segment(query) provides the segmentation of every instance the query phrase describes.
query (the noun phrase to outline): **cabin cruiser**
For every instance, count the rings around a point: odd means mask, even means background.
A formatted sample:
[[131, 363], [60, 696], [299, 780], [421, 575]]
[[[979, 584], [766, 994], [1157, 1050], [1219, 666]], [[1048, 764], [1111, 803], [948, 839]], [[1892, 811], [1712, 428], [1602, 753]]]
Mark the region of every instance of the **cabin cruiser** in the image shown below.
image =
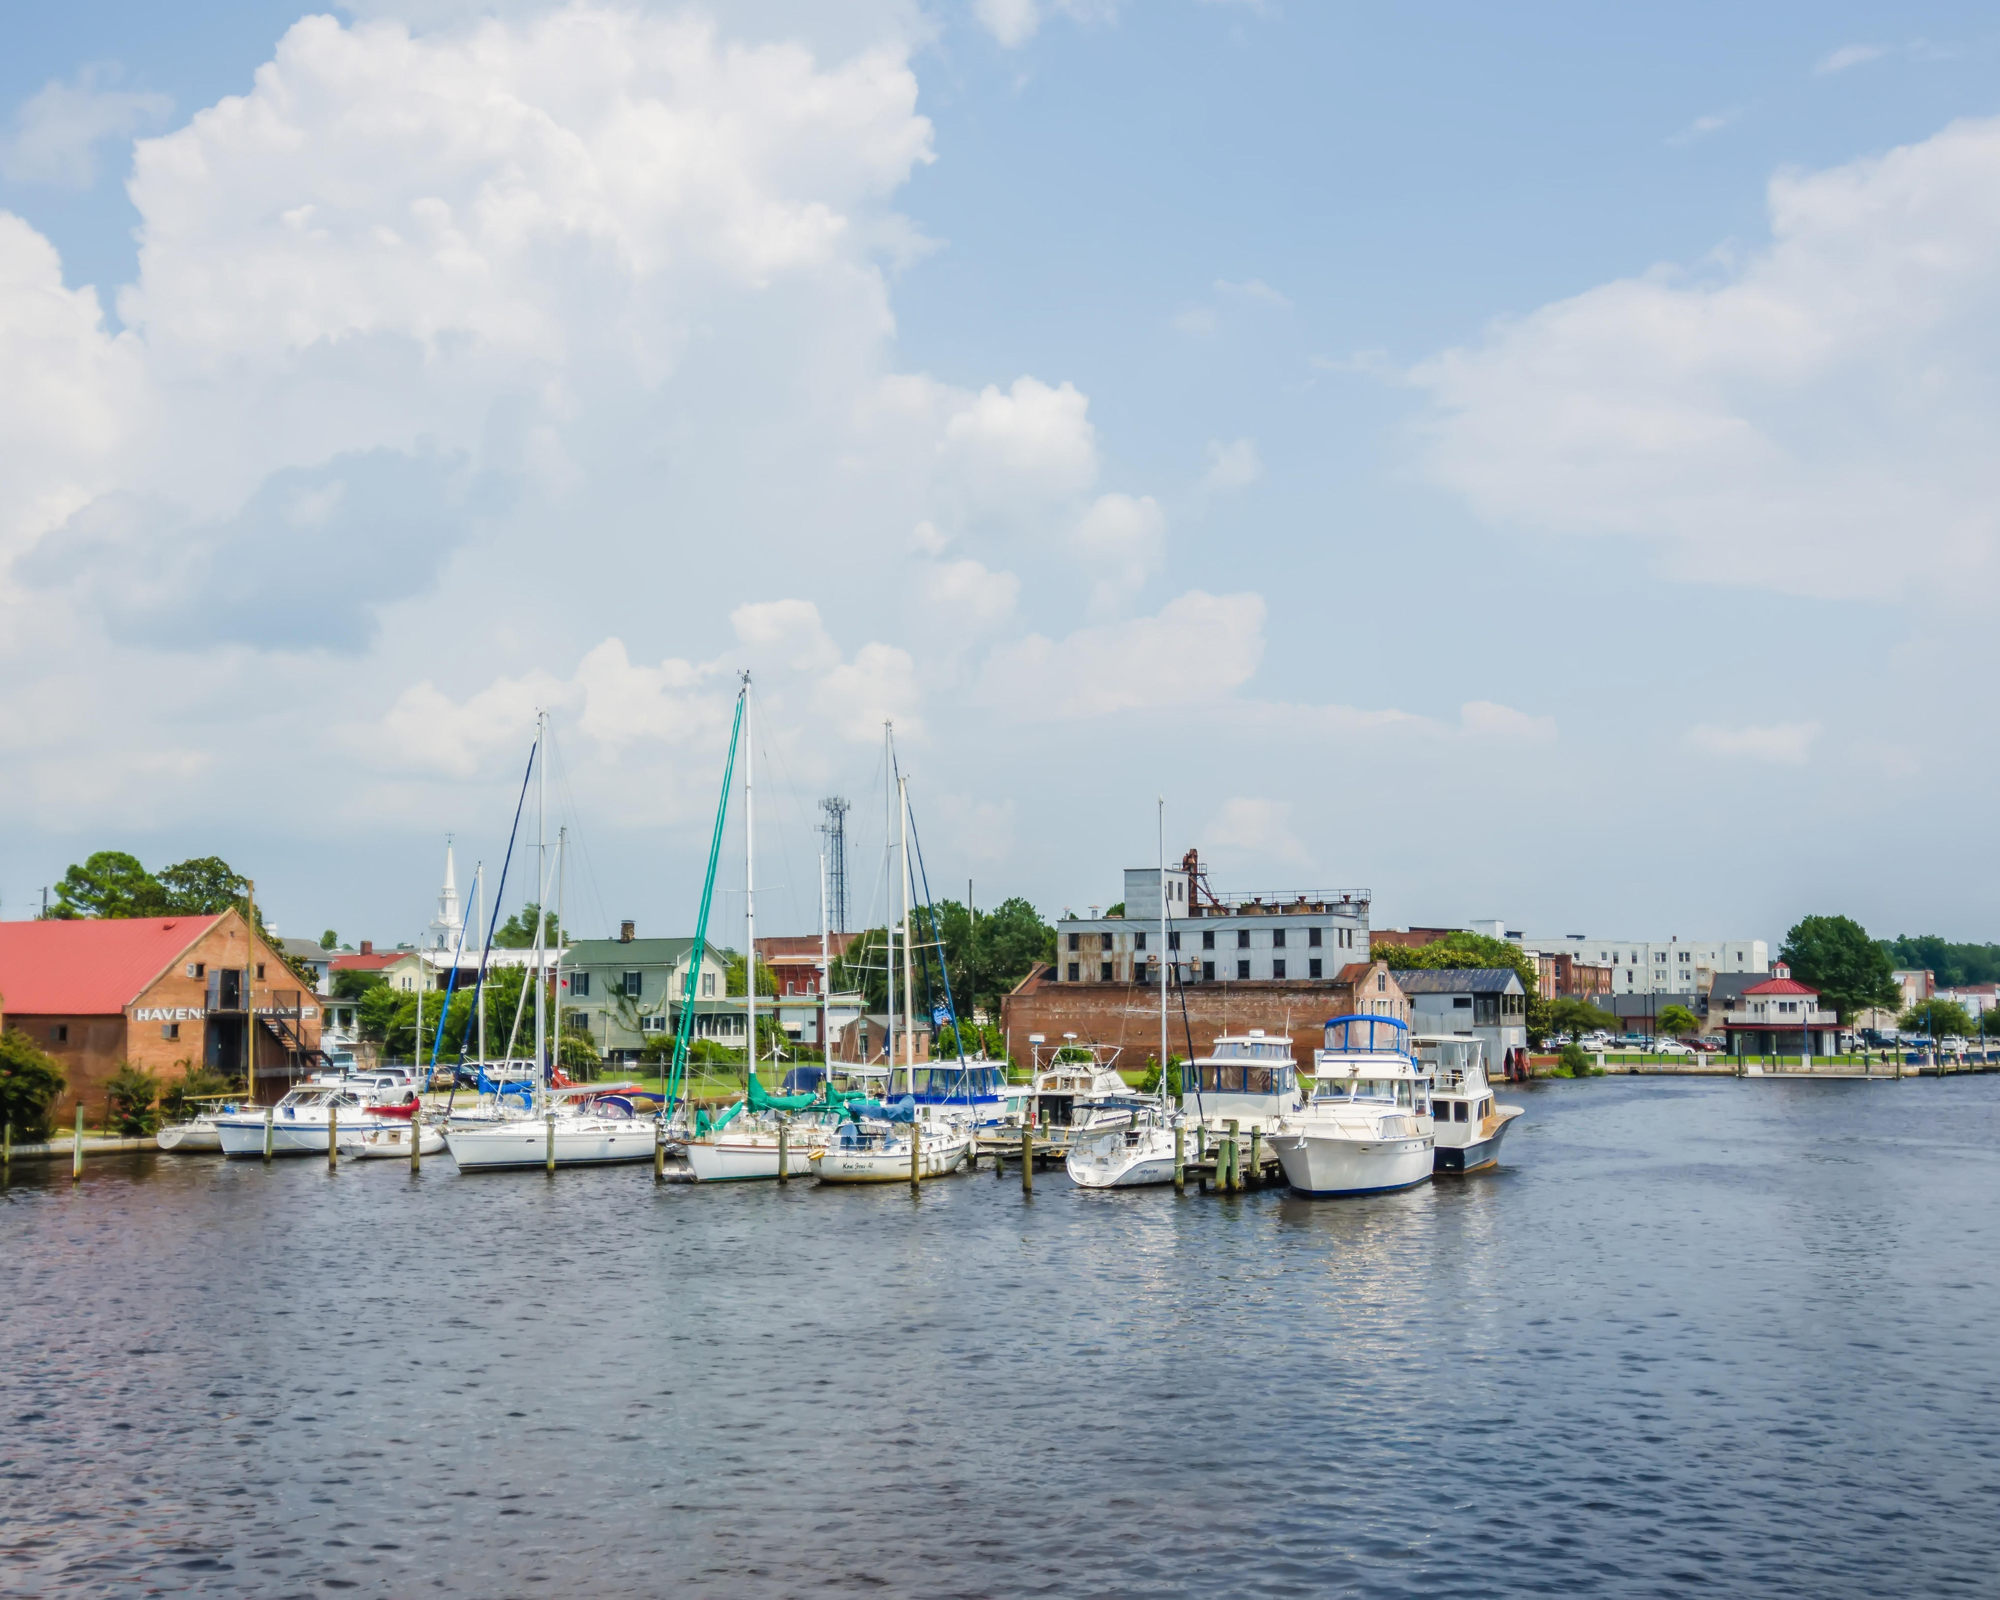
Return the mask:
[[1485, 1069], [1483, 1040], [1465, 1035], [1428, 1035], [1415, 1037], [1417, 1059], [1430, 1069], [1436, 1172], [1470, 1173], [1497, 1165], [1503, 1133], [1524, 1108], [1497, 1104]]
[[1350, 1014], [1332, 1019], [1325, 1026], [1325, 1048], [1315, 1052], [1313, 1093], [1302, 1109], [1279, 1118], [1266, 1137], [1293, 1191], [1313, 1197], [1346, 1197], [1405, 1189], [1432, 1177], [1434, 1140], [1426, 1070], [1408, 1050], [1409, 1027], [1397, 1018]]
[[374, 1126], [409, 1126], [415, 1104], [383, 1106], [373, 1103], [370, 1090], [348, 1087], [336, 1082], [310, 1082], [294, 1088], [272, 1107], [267, 1125], [265, 1111], [251, 1106], [216, 1114], [213, 1119], [223, 1153], [231, 1158], [263, 1155], [268, 1125], [272, 1155], [323, 1154], [328, 1152], [329, 1126], [337, 1122], [339, 1133]]
[[1292, 1038], [1255, 1029], [1243, 1034], [1218, 1036], [1208, 1052], [1182, 1067], [1182, 1113], [1194, 1116], [1204, 1127], [1217, 1131], [1233, 1120], [1241, 1132], [1257, 1129], [1268, 1132], [1282, 1115], [1298, 1109], [1300, 1098]]
[[1066, 1154], [1065, 1169], [1073, 1184], [1086, 1189], [1127, 1188], [1163, 1184], [1173, 1181], [1175, 1158], [1175, 1119], [1162, 1103], [1148, 1099], [1133, 1101], [1121, 1098], [1103, 1107], [1121, 1120], [1109, 1125], [1094, 1122], [1075, 1135]]
[[573, 1085], [546, 1091], [545, 1108], [538, 1114], [531, 1109], [503, 1120], [476, 1126], [451, 1125], [445, 1132], [446, 1143], [455, 1163], [464, 1171], [561, 1166], [600, 1165], [653, 1159], [658, 1119], [641, 1111], [636, 1086]]
[[1147, 1099], [1127, 1083], [1115, 1067], [1118, 1047], [1075, 1044], [1075, 1035], [1065, 1035], [1067, 1042], [1033, 1075], [1026, 1110], [1041, 1126], [1078, 1129], [1122, 1123], [1129, 1111]]
[[973, 1152], [973, 1133], [965, 1117], [946, 1107], [921, 1104], [907, 1098], [894, 1104], [851, 1108], [860, 1115], [844, 1119], [832, 1130], [819, 1129], [825, 1142], [810, 1155], [810, 1170], [823, 1183], [881, 1183], [938, 1177], [957, 1171]]

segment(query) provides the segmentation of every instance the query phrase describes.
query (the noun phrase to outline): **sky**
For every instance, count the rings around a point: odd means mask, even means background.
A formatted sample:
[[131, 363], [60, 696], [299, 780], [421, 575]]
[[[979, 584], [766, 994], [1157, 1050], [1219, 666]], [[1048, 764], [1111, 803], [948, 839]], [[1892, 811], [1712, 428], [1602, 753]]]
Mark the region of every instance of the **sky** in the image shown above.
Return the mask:
[[[398, 942], [430, 920], [446, 841], [496, 881], [539, 708], [553, 728], [546, 824], [575, 838], [564, 900], [577, 933], [691, 931], [740, 672], [754, 682], [759, 932], [816, 928], [820, 797], [849, 797], [853, 922], [881, 916], [883, 722], [892, 721], [933, 893], [1081, 911], [1116, 899], [1129, 866], [1195, 846], [1222, 890], [1371, 889], [1378, 927], [1499, 919], [1531, 933], [1772, 940], [1805, 913], [1849, 913], [1875, 932], [2000, 939], [2000, 866], [1978, 852], [2000, 756], [1990, 729], [2000, 554], [2000, 8], [1959, 4], [1359, 6], [1213, 0], [780, 0], [704, 5], [369, 0], [323, 14], [256, 0], [195, 9], [83, 0], [12, 19], [0, 90], [0, 917], [30, 916], [66, 866], [97, 849], [232, 861], [285, 933]], [[730, 817], [718, 933], [742, 928], [741, 804]]]

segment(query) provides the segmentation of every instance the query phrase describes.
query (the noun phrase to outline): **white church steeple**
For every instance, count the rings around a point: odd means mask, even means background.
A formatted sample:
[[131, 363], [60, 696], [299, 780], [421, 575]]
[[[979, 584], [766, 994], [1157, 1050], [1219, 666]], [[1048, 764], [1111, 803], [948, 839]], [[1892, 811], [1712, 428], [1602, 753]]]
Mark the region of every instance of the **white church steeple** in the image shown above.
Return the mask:
[[439, 893], [437, 913], [427, 931], [427, 944], [432, 950], [456, 950], [463, 927], [463, 918], [455, 877], [455, 868], [451, 836], [448, 834], [444, 879]]

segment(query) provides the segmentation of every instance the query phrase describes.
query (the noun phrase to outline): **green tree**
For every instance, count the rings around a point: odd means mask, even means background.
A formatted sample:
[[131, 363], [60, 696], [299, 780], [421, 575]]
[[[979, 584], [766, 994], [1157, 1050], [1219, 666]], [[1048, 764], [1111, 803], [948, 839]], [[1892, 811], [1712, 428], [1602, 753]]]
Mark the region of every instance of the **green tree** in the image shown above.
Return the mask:
[[341, 969], [332, 975], [332, 997], [344, 1000], [358, 1000], [373, 990], [386, 987], [386, 978], [379, 972], [369, 972], [351, 969]]
[[1585, 1078], [1595, 1075], [1598, 1071], [1589, 1053], [1579, 1044], [1572, 1042], [1563, 1046], [1560, 1053], [1561, 1073], [1574, 1078]]
[[[744, 996], [746, 991], [747, 960], [743, 954], [732, 951], [725, 951], [726, 994], [730, 996]], [[776, 975], [767, 963], [759, 961], [757, 975], [759, 996], [775, 997], [778, 993]]]
[[166, 892], [135, 856], [119, 851], [101, 851], [91, 854], [82, 865], [71, 864], [56, 887], [56, 903], [49, 909], [51, 919], [151, 917], [166, 914]]
[[106, 1087], [110, 1119], [121, 1137], [144, 1138], [158, 1131], [160, 1119], [155, 1105], [160, 1093], [157, 1078], [124, 1060], [108, 1081]]
[[157, 876], [164, 898], [163, 915], [213, 915], [232, 908], [244, 909], [247, 903], [248, 882], [222, 859], [212, 856], [190, 859], [163, 869]]
[[[539, 905], [531, 902], [524, 905], [518, 913], [509, 917], [494, 935], [493, 944], [500, 948], [533, 948], [535, 941], [537, 919], [541, 913]], [[564, 937], [556, 913], [549, 912], [543, 936], [545, 949], [556, 949], [561, 947]]]
[[557, 1064], [568, 1073], [582, 1081], [589, 1081], [601, 1064], [594, 1041], [587, 1031], [566, 1027], [562, 1029], [557, 1050]]
[[1845, 916], [1806, 916], [1790, 929], [1779, 954], [1797, 980], [1817, 990], [1843, 1023], [1851, 1022], [1858, 1009], [1895, 1004], [1901, 995], [1892, 977], [1892, 961], [1882, 946], [1870, 939], [1860, 924]]
[[322, 950], [331, 951], [338, 947], [338, 936], [336, 931], [329, 928], [321, 935], [319, 943]]
[[1561, 1031], [1553, 1019], [1552, 1004], [1540, 996], [1540, 971], [1534, 956], [1510, 941], [1460, 930], [1423, 946], [1373, 946], [1370, 953], [1394, 969], [1464, 970], [1469, 969], [1512, 969], [1517, 973], [1525, 991], [1525, 1030], [1531, 1047], [1541, 1045], [1552, 1031]]
[[1688, 1008], [1675, 1004], [1669, 1004], [1660, 1010], [1654, 1020], [1654, 1032], [1656, 1037], [1678, 1037], [1695, 1032], [1699, 1027], [1698, 1019]]
[[1612, 1013], [1600, 1009], [1586, 999], [1567, 997], [1548, 1002], [1548, 1031], [1552, 1034], [1568, 1034], [1573, 1040], [1593, 1031], [1614, 1031], [1620, 1027], [1619, 1019]]
[[0, 1035], [0, 1121], [11, 1123], [15, 1140], [26, 1142], [44, 1141], [50, 1134], [49, 1110], [67, 1088], [66, 1075], [58, 1062], [39, 1048], [25, 1033], [11, 1028]]
[[1932, 997], [1912, 1006], [1899, 1017], [1899, 1027], [1906, 1032], [1924, 1034], [1938, 1040], [1954, 1037], [1963, 1038], [1975, 1035], [1979, 1029], [1971, 1015], [1961, 1003]]
[[198, 1066], [192, 1058], [183, 1058], [176, 1063], [181, 1075], [168, 1083], [160, 1097], [161, 1109], [168, 1118], [179, 1120], [193, 1113], [191, 1101], [230, 1094], [232, 1086], [228, 1078]]

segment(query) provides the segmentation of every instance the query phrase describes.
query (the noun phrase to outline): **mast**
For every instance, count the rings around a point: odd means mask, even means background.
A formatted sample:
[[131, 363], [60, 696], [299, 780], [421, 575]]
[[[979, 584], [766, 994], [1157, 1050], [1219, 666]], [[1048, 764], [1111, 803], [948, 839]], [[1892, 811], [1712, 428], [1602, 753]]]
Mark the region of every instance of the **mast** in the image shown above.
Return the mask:
[[1162, 1112], [1166, 1110], [1168, 1103], [1168, 1005], [1167, 966], [1169, 958], [1168, 913], [1168, 900], [1164, 843], [1164, 797], [1160, 796], [1158, 806], [1159, 888], [1160, 892], [1160, 1070], [1159, 1087]]
[[[483, 979], [490, 953], [490, 939], [486, 939], [487, 948], [482, 950], [480, 969], [481, 981], [477, 983], [476, 1002], [478, 1038], [478, 1055], [482, 1064], [487, 1060], [486, 1021], [486, 1008]], [[475, 867], [474, 897], [477, 908], [476, 925], [482, 929], [486, 927], [483, 891], [483, 861]], [[461, 1038], [461, 1059], [464, 1052]]]
[[550, 1034], [552, 1065], [559, 1064], [562, 1035], [562, 1010], [561, 985], [562, 945], [565, 907], [567, 827], [559, 827], [556, 861], [556, 883], [558, 911], [555, 921], [556, 932], [554, 981], [551, 991], [553, 1014]]
[[884, 1042], [884, 1065], [889, 1071], [892, 1088], [896, 1027], [895, 924], [891, 912], [894, 904], [895, 816], [893, 738], [893, 723], [885, 720], [885, 801], [889, 809], [885, 829], [885, 947], [886, 1027]]
[[255, 947], [254, 880], [246, 879], [246, 964], [244, 972], [246, 1095], [251, 1104], [255, 1104], [257, 1096], [254, 1079], [256, 1009], [254, 1003]]
[[898, 774], [897, 787], [901, 824], [901, 840], [903, 907], [902, 925], [903, 947], [903, 990], [907, 1015], [904, 1033], [904, 1055], [909, 1093], [914, 1097], [914, 994], [912, 964], [912, 870], [909, 851], [908, 831], [909, 815], [907, 797], [907, 780]]
[[754, 1077], [757, 1060], [756, 948], [754, 898], [754, 726], [750, 674], [746, 669], [742, 674], [745, 738], [744, 803], [746, 838], [746, 1019], [748, 1034], [748, 1075]]
[[[546, 1052], [545, 977], [547, 867], [545, 759], [537, 759], [538, 853], [537, 875], [538, 891], [537, 919], [533, 943], [534, 1016], [536, 1069], [534, 1079], [535, 1106], [539, 1110], [546, 1101]], [[537, 710], [537, 755], [544, 758], [547, 712]]]
[[829, 1032], [830, 1014], [828, 995], [830, 967], [829, 934], [828, 866], [826, 853], [822, 851], [820, 858], [821, 958], [819, 969], [820, 1013], [819, 1037], [822, 1048], [822, 1085], [830, 1085], [831, 1063]]

